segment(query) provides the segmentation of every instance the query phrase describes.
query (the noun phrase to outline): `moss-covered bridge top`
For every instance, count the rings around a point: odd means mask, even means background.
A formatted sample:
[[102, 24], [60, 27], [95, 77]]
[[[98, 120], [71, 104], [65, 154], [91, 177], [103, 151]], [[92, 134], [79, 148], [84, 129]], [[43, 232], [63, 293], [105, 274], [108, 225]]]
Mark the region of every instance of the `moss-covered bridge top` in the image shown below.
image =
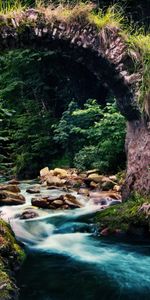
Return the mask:
[[109, 87], [114, 93], [116, 97], [118, 106], [122, 114], [129, 120], [136, 120], [140, 118], [141, 112], [137, 101], [139, 88], [142, 78], [142, 65], [135, 72], [135, 62], [141, 63], [140, 52], [135, 49], [129, 47], [125, 34], [120, 28], [117, 18], [116, 19], [110, 10], [104, 15], [96, 15], [92, 10], [91, 6], [79, 5], [72, 8], [61, 7], [53, 8], [43, 8], [22, 10], [5, 14], [0, 14], [0, 51], [18, 48], [32, 48], [48, 50], [49, 49], [59, 49], [63, 54], [65, 53], [77, 62], [86, 66], [104, 85]]

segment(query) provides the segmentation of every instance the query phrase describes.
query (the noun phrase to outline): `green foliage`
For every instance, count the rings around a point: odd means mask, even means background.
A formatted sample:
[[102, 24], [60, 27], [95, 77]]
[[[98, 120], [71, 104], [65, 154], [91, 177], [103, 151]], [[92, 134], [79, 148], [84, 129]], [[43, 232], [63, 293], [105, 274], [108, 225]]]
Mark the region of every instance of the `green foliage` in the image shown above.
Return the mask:
[[[52, 126], [58, 121], [62, 113], [67, 107], [72, 97], [76, 97], [82, 94], [80, 100], [80, 104], [88, 97], [88, 93], [91, 86], [87, 87], [86, 91], [82, 92], [82, 85], [84, 88], [86, 80], [87, 82], [92, 80], [85, 76], [80, 79], [81, 88], [77, 81], [79, 74], [82, 74], [82, 70], [77, 68], [70, 63], [66, 71], [65, 58], [60, 58], [59, 52], [55, 51], [34, 51], [26, 49], [27, 50], [17, 50], [7, 52], [0, 57], [0, 97], [2, 100], [3, 108], [13, 110], [12, 117], [7, 120], [5, 116], [5, 125], [3, 121], [3, 136], [7, 137], [9, 149], [6, 153], [9, 157], [14, 166], [13, 172], [22, 177], [35, 176], [39, 173], [39, 169], [46, 165], [54, 165], [54, 161], [57, 165], [57, 159], [64, 164], [60, 159], [63, 155], [62, 149], [56, 145], [53, 139], [53, 130]], [[66, 163], [68, 166], [68, 157]]]
[[[0, 76], [0, 96], [3, 100], [3, 105], [7, 110], [7, 108], [15, 110], [7, 125], [5, 121], [5, 129], [3, 133], [7, 132], [7, 137], [10, 141], [9, 150], [11, 157], [11, 159], [14, 163], [15, 167], [14, 171], [18, 174], [25, 176], [34, 176], [35, 173], [38, 173], [39, 168], [50, 161], [52, 155], [56, 154], [51, 141], [51, 126], [54, 121], [53, 112], [47, 108], [51, 100], [49, 98], [50, 88], [45, 83], [46, 79], [43, 78], [45, 69], [41, 66], [45, 60], [45, 55], [51, 56], [50, 52], [46, 53], [33, 52], [29, 50], [25, 50], [23, 51], [11, 51], [4, 56], [1, 56], [0, 61], [0, 66], [3, 71]], [[41, 71], [42, 68], [43, 74]]]
[[8, 151], [7, 149], [9, 141], [7, 129], [6, 129], [10, 118], [11, 118], [13, 112], [7, 109], [3, 108], [3, 105], [1, 99], [0, 102], [0, 173], [2, 173], [7, 170], [8, 164]]
[[[11, 138], [12, 139], [11, 148], [13, 152], [13, 157], [15, 161], [15, 173], [19, 174], [23, 173], [25, 177], [25, 175], [31, 176], [36, 173], [38, 173], [39, 169], [49, 161], [49, 157], [53, 155], [54, 151], [51, 142], [51, 129], [50, 131], [52, 121], [51, 114], [47, 112], [42, 114], [33, 114], [33, 110], [29, 113], [25, 113], [22, 115], [17, 115], [12, 123]], [[37, 106], [37, 112], [39, 113], [39, 109]]]
[[150, 230], [150, 220], [147, 215], [143, 212], [139, 211], [139, 210], [143, 203], [150, 203], [150, 198], [145, 198], [141, 196], [137, 193], [135, 193], [125, 202], [121, 204], [108, 208], [105, 210], [101, 211], [96, 214], [95, 222], [98, 223], [101, 228], [106, 228], [107, 226], [110, 230], [121, 229], [127, 231], [129, 230], [131, 226], [147, 226]]
[[[114, 104], [109, 104], [104, 108], [100, 107], [95, 100], [89, 100], [83, 105], [86, 99], [91, 98], [96, 96], [89, 96], [85, 93], [83, 98], [78, 90], [79, 82], [75, 83], [71, 81], [80, 76], [81, 86], [86, 73], [81, 74], [81, 65], [80, 70], [76, 71], [75, 66], [71, 59], [62, 54], [60, 55], [59, 50], [47, 51], [34, 51], [28, 50], [8, 51], [0, 57], [0, 99], [2, 99], [2, 104], [0, 104], [0, 117], [1, 121], [0, 136], [0, 166], [1, 170], [5, 167], [5, 163], [13, 162], [15, 167], [13, 171], [22, 176], [32, 176], [37, 175], [39, 169], [45, 165], [69, 165], [73, 165], [80, 169], [97, 168], [105, 172], [116, 171], [124, 166], [125, 158], [124, 148], [125, 128], [125, 123], [124, 119], [117, 110]], [[84, 24], [90, 23], [96, 30], [100, 32], [109, 26], [115, 26], [119, 27], [121, 35], [128, 44], [129, 50], [133, 50], [139, 59], [135, 59], [135, 72], [141, 71], [143, 75], [139, 93], [140, 102], [142, 102], [149, 90], [150, 58], [150, 41], [149, 34], [145, 34], [144, 30], [135, 30], [126, 25], [127, 19], [124, 19], [117, 6], [103, 10], [97, 9], [91, 4], [84, 4], [77, 1], [68, 1], [73, 5], [59, 5], [54, 11], [53, 7], [47, 7], [48, 1], [44, 1], [46, 8], [41, 3], [41, 1], [23, 0], [8, 0], [0, 2], [0, 14], [10, 17], [14, 11], [20, 12], [26, 7], [38, 4], [38, 9], [45, 14], [47, 21], [54, 19], [62, 20], [66, 22], [71, 22], [75, 20]], [[86, 78], [87, 85], [92, 86], [96, 89], [96, 80], [94, 76], [94, 83]], [[69, 106], [70, 99], [75, 99]], [[11, 117], [9, 111], [13, 111]], [[80, 101], [75, 100], [80, 97]], [[9, 162], [7, 160], [9, 156]]]
[[73, 163], [74, 161], [74, 166], [82, 170], [92, 168], [97, 168], [104, 172], [115, 171], [119, 168], [123, 167], [125, 158], [124, 153], [125, 125], [125, 121], [124, 119], [117, 110], [115, 104], [109, 104], [103, 109], [97, 103], [95, 100], [88, 100], [84, 105], [83, 109], [79, 109], [75, 103], [71, 102], [69, 106], [67, 111], [64, 112], [60, 121], [56, 127], [55, 125], [54, 135], [55, 133], [54, 140], [60, 143], [67, 154], [70, 158], [70, 162]]

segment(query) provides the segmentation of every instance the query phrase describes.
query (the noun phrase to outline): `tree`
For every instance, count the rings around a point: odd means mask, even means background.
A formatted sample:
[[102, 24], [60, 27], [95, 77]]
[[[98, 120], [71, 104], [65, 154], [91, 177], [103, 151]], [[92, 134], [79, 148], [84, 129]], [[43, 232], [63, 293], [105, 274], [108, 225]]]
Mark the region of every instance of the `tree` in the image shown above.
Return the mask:
[[120, 168], [125, 167], [125, 155], [124, 151], [125, 129], [125, 120], [117, 110], [115, 103], [109, 103], [104, 109], [94, 100], [88, 100], [82, 109], [78, 108], [76, 103], [72, 102], [70, 104], [67, 111], [64, 112], [57, 126], [55, 124], [54, 136], [54, 140], [61, 144], [65, 152], [70, 158], [70, 163], [81, 170], [96, 168], [100, 169], [103, 172], [116, 172]]
[[[127, 167], [127, 175], [124, 189], [126, 198], [131, 192], [136, 190], [144, 194], [149, 194], [150, 190], [150, 176], [149, 172], [150, 156], [150, 133], [149, 129], [150, 111], [149, 107], [150, 97], [149, 87], [150, 77], [150, 53], [149, 49], [150, 41], [150, 36], [141, 30], [133, 33], [127, 31], [122, 24], [122, 17], [118, 20], [113, 10], [109, 10], [105, 15], [96, 13], [91, 6], [79, 5], [71, 9], [62, 7], [58, 16], [54, 11], [49, 8], [51, 17], [48, 21], [46, 12], [39, 13], [35, 12], [35, 18], [30, 27], [29, 25], [34, 11], [28, 11], [24, 12], [24, 17], [20, 23], [14, 17], [11, 25], [8, 20], [6, 15], [2, 20], [0, 35], [0, 49], [12, 48], [21, 46], [48, 49], [61, 49], [63, 54], [77, 63], [86, 66], [88, 72], [92, 73], [99, 81], [103, 80], [103, 85], [109, 88], [115, 94], [117, 105], [121, 113], [126, 119], [128, 123], [128, 128], [126, 145], [128, 162]], [[54, 18], [55, 22], [51, 22]], [[143, 108], [145, 112], [143, 115]]]
[[1, 100], [0, 101], [0, 175], [1, 173], [3, 174], [6, 170], [8, 174], [9, 170], [10, 172], [9, 167], [9, 155], [10, 157], [9, 148], [9, 138], [7, 130], [7, 127], [10, 117], [12, 117], [12, 112], [9, 110], [3, 107], [3, 104]]

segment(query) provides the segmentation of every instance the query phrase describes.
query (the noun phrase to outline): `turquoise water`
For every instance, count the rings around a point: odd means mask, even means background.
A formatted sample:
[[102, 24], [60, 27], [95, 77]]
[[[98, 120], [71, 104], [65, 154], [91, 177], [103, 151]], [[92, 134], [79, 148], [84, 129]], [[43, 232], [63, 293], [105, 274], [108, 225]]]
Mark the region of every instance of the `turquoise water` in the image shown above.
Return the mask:
[[[9, 215], [10, 223], [17, 237], [25, 246], [27, 257], [18, 276], [18, 284], [20, 288], [20, 300], [101, 300], [129, 300], [150, 300], [150, 245], [146, 244], [117, 242], [96, 236], [96, 229], [93, 223], [93, 218], [95, 207], [89, 206], [86, 203], [84, 208], [71, 211], [48, 211], [38, 210], [39, 214], [38, 218], [31, 220], [20, 220], [15, 216], [17, 208], [18, 214], [23, 208], [23, 206], [9, 208], [4, 206], [3, 213]], [[30, 196], [26, 194], [27, 200], [27, 205], [30, 205]], [[59, 191], [51, 191], [51, 193], [59, 193]]]
[[[90, 244], [88, 247], [90, 253], [87, 260], [87, 252], [85, 259], [76, 259], [70, 255], [57, 254], [51, 253], [31, 252], [26, 260], [19, 276], [18, 282], [21, 288], [20, 300], [32, 299], [41, 300], [65, 300], [70, 299], [77, 300], [81, 299], [86, 300], [96, 300], [101, 299], [105, 300], [110, 299], [134, 299], [136, 300], [141, 299], [146, 300], [150, 299], [150, 294], [149, 253], [149, 247], [128, 245], [121, 244], [118, 246], [107, 242], [97, 241], [95, 246], [92, 247], [92, 252]], [[87, 240], [93, 245], [96, 242], [92, 239]], [[94, 254], [93, 250], [99, 252]]]

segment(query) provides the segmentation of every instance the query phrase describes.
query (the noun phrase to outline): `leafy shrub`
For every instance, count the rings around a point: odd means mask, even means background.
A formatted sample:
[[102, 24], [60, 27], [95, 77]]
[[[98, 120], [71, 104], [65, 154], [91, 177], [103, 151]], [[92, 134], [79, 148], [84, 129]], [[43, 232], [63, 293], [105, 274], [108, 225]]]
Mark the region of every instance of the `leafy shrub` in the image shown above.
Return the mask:
[[116, 171], [124, 166], [125, 160], [124, 146], [125, 134], [125, 121], [123, 116], [118, 112], [115, 103], [108, 104], [104, 109], [94, 100], [88, 100], [84, 105], [83, 109], [79, 109], [75, 103], [71, 102], [69, 106], [67, 111], [63, 113], [61, 120], [55, 128], [54, 132], [55, 134], [54, 139], [61, 144], [64, 150], [68, 155], [72, 164], [76, 167], [82, 170], [92, 168], [99, 168], [103, 172]]

